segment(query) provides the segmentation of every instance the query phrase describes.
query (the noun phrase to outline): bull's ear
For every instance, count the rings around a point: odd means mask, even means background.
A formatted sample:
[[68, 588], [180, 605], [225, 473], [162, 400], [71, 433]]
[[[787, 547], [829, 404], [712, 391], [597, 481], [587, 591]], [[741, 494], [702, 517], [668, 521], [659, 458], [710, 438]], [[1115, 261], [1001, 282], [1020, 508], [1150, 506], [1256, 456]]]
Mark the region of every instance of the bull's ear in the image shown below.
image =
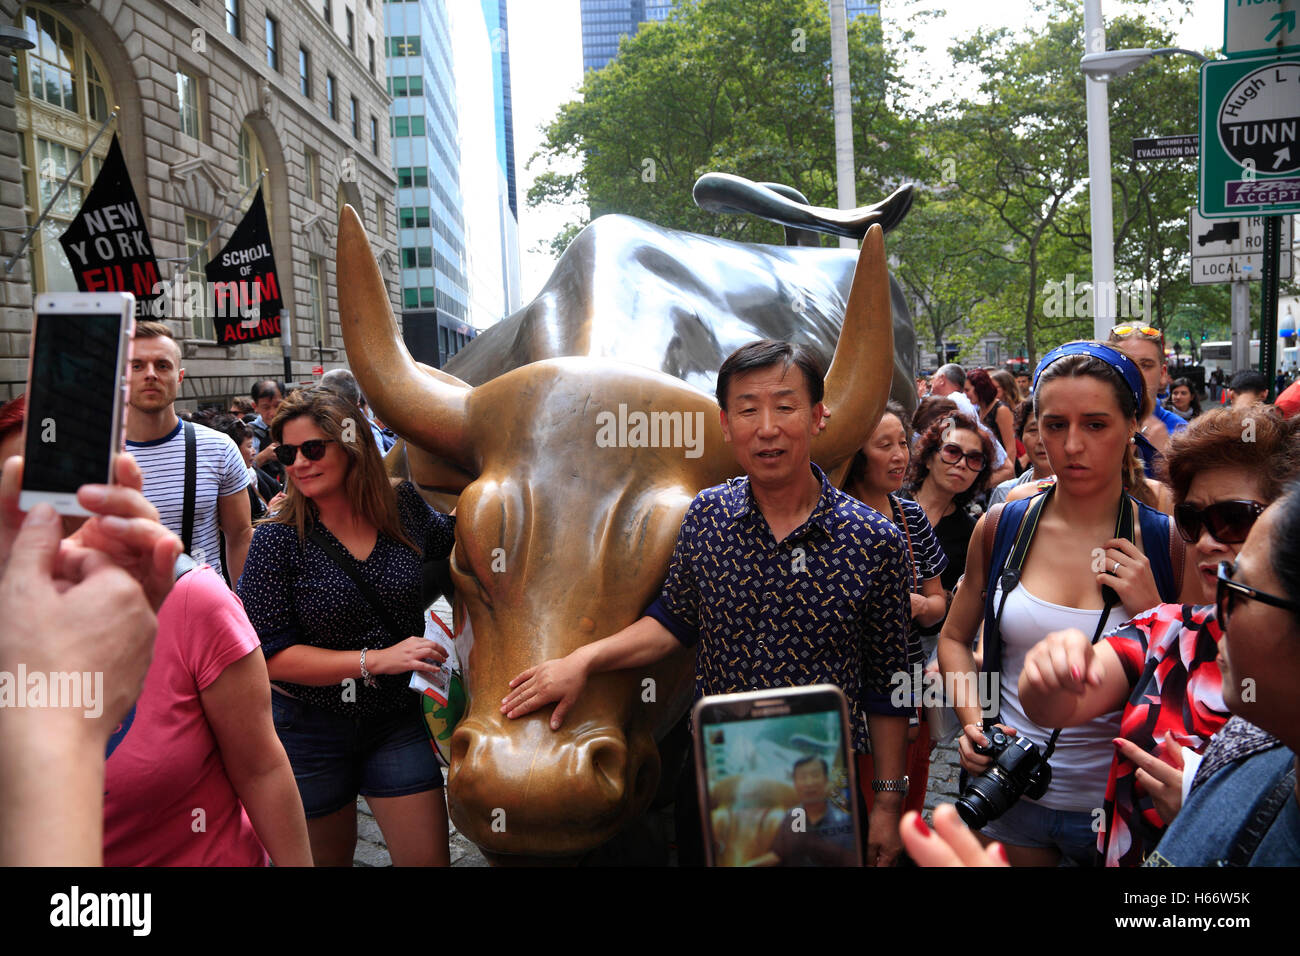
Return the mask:
[[826, 428], [812, 443], [812, 457], [828, 474], [848, 462], [875, 428], [889, 395], [894, 372], [894, 354], [892, 310], [882, 228], [873, 224], [865, 237], [854, 274], [841, 331], [825, 383], [825, 402], [834, 412]]

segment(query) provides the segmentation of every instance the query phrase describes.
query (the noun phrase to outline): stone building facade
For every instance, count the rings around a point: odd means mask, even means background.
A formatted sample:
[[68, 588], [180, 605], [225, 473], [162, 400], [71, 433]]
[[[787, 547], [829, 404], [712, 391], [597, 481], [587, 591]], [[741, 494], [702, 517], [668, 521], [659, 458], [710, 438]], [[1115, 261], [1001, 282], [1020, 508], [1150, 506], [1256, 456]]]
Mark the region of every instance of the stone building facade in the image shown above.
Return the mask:
[[[228, 240], [252, 196], [248, 189], [264, 167], [263, 191], [291, 337], [292, 381], [310, 381], [312, 366], [338, 367], [347, 363], [336, 313], [335, 233], [342, 203], [352, 203], [366, 224], [395, 310], [400, 308], [389, 115], [381, 0], [50, 0], [34, 3], [0, 0], [0, 22], [24, 27], [34, 49], [0, 55], [0, 399], [24, 389], [33, 293], [76, 288], [57, 241], [87, 191], [116, 131], [165, 277], [172, 281], [192, 251], [217, 234], [188, 265], [188, 278], [201, 282], [203, 265]], [[215, 342], [211, 318], [168, 314], [182, 346], [186, 373], [180, 407], [226, 402], [262, 378], [284, 378], [281, 340], [227, 346]], [[23, 257], [4, 272], [22, 237], [115, 104], [120, 109]]]

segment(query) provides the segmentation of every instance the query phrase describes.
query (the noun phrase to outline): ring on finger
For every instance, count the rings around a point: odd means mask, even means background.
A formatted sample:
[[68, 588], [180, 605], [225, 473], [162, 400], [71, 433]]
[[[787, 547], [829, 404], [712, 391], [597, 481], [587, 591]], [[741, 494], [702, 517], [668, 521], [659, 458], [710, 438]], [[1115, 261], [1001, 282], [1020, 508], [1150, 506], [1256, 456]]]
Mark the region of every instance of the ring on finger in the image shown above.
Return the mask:
[[1113, 566], [1112, 573], [1113, 575], [1117, 575], [1120, 567], [1120, 561], [1115, 561]]

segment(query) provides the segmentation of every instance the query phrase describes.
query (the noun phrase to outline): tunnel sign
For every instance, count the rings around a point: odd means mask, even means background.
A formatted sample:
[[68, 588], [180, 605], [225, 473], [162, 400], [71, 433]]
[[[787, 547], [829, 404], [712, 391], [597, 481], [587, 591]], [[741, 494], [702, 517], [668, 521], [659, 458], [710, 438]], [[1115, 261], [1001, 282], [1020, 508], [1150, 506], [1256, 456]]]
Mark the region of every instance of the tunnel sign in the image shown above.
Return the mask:
[[1279, 214], [1300, 211], [1300, 85], [1300, 55], [1285, 57], [1263, 57], [1205, 63], [1201, 70], [1201, 132], [1199, 210], [1207, 218], [1237, 217], [1248, 214]]

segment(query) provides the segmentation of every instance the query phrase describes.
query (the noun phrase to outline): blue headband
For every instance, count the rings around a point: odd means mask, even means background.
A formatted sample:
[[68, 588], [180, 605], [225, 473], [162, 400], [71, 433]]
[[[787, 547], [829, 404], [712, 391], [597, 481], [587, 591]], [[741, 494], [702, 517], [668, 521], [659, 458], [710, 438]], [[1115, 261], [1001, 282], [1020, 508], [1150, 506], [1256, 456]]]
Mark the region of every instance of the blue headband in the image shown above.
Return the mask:
[[1141, 411], [1141, 399], [1144, 387], [1141, 372], [1133, 361], [1121, 351], [1109, 345], [1091, 342], [1074, 342], [1057, 347], [1045, 355], [1036, 368], [1033, 380], [1035, 391], [1042, 374], [1047, 367], [1065, 357], [1082, 354], [1091, 356], [1104, 362], [1119, 373], [1133, 394], [1139, 415]]

